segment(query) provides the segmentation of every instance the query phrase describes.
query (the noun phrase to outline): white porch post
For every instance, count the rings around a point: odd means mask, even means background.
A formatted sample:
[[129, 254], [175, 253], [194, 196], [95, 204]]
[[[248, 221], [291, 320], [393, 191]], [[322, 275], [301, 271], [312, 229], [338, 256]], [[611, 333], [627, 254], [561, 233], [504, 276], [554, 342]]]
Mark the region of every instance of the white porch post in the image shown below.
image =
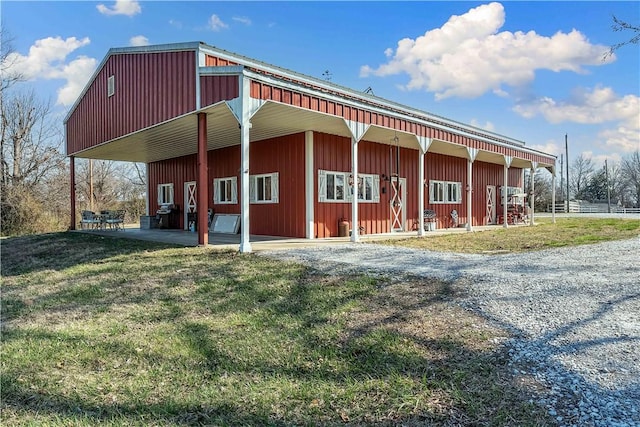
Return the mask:
[[353, 186], [351, 187], [352, 195], [352, 227], [351, 242], [359, 242], [359, 231], [358, 208], [358, 141], [353, 135], [351, 139], [352, 145], [352, 166]]
[[508, 217], [507, 219], [508, 211], [508, 172], [513, 159], [511, 156], [504, 156], [504, 168], [503, 191], [503, 227], [506, 228], [508, 227]]
[[425, 156], [432, 142], [433, 139], [422, 136], [417, 136], [419, 146], [420, 146], [419, 154], [418, 177], [418, 209], [419, 207], [418, 216], [418, 236], [425, 236], [424, 227], [424, 215], [425, 201], [424, 194], [425, 188], [424, 184], [425, 178]]
[[313, 131], [305, 131], [305, 190], [306, 212], [306, 239], [314, 239], [315, 237], [314, 199], [314, 179], [315, 175], [314, 170], [314, 160], [313, 156], [314, 146]]
[[537, 167], [537, 162], [531, 162], [530, 177], [531, 191], [530, 204], [531, 210], [530, 225], [535, 225], [535, 175]]
[[472, 201], [473, 181], [472, 177], [473, 171], [473, 163], [478, 153], [478, 149], [467, 148], [468, 155], [467, 170], [467, 220], [466, 231], [473, 231], [472, 220]]
[[424, 200], [424, 167], [425, 153], [422, 148], [419, 151], [419, 155], [418, 159], [419, 163], [418, 168], [418, 209], [418, 236], [424, 236], [424, 209], [425, 205]]
[[240, 77], [241, 124], [240, 122], [241, 132], [241, 186], [242, 190], [241, 211], [241, 239], [239, 249], [240, 253], [247, 253], [252, 252], [250, 240], [250, 201], [249, 197], [250, 179], [249, 171], [250, 163], [249, 159], [250, 145], [250, 127], [251, 129], [250, 116], [251, 112], [249, 106], [250, 86], [250, 82], [248, 78], [242, 74]]
[[555, 224], [556, 222], [555, 212], [556, 208], [556, 181], [555, 166], [553, 166], [550, 170], [552, 174], [552, 223]]

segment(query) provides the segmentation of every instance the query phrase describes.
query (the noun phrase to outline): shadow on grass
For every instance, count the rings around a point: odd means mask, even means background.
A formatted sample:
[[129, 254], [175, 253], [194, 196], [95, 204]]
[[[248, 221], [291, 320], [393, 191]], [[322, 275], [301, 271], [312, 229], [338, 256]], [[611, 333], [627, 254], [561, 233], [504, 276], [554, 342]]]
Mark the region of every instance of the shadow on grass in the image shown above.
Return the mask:
[[[38, 262], [13, 258], [12, 276], [23, 276], [25, 283], [47, 269], [74, 270], [68, 274], [83, 282], [97, 274], [96, 283], [65, 283], [51, 293], [43, 292], [11, 308], [10, 324], [3, 333], [2, 406], [5, 425], [33, 424], [186, 425], [416, 425], [434, 423], [441, 425], [544, 425], [548, 420], [528, 403], [518, 387], [505, 376], [505, 357], [488, 345], [483, 330], [464, 335], [470, 319], [445, 304], [454, 295], [449, 282], [413, 282], [405, 286], [363, 276], [326, 277], [299, 266], [257, 257], [190, 251], [168, 257], [152, 268], [138, 254], [166, 247], [137, 241], [124, 246], [90, 236], [61, 235], [38, 240], [42, 246], [65, 248], [68, 260], [49, 262], [51, 250]], [[88, 247], [103, 254], [104, 266], [82, 256]], [[432, 330], [434, 318], [449, 326]], [[93, 266], [87, 270], [71, 268], [86, 264]], [[77, 323], [93, 323], [85, 329]]]

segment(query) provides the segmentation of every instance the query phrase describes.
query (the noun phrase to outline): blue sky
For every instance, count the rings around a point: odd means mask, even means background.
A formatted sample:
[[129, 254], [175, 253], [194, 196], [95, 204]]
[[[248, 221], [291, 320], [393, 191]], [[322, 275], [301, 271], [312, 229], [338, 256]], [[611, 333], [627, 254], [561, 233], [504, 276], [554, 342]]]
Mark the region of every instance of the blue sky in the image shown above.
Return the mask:
[[62, 117], [66, 113], [110, 47], [198, 41], [318, 78], [328, 69], [332, 82], [358, 90], [372, 89], [377, 96], [525, 141], [527, 145], [557, 155], [564, 153], [564, 135], [568, 133], [570, 160], [581, 154], [600, 164], [607, 158], [611, 163], [640, 148], [640, 50], [638, 45], [625, 46], [605, 61], [602, 54], [613, 44], [632, 38], [630, 33], [612, 31], [612, 14], [634, 25], [640, 25], [640, 2], [403, 2], [338, 2], [104, 1], [35, 2], [1, 1], [2, 26], [12, 35], [16, 62], [31, 84], [44, 98], [49, 98]]

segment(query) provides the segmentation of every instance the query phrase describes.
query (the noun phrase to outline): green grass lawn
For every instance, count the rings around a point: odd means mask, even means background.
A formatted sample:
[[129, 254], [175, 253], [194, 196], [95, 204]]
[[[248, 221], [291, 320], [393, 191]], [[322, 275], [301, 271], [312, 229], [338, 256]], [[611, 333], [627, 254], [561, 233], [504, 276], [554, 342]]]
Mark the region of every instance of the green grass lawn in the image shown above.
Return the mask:
[[512, 376], [498, 342], [508, 334], [454, 305], [456, 294], [450, 284], [435, 281], [397, 280], [361, 276], [331, 277], [298, 265], [256, 256], [198, 248], [176, 248], [159, 244], [73, 233], [2, 239], [2, 286], [1, 421], [2, 426], [189, 425], [513, 425], [532, 426], [553, 424], [543, 411], [529, 403], [531, 379]]
[[470, 233], [458, 233], [445, 235], [429, 236], [425, 238], [411, 238], [400, 240], [385, 240], [378, 243], [433, 250], [469, 253], [489, 253], [522, 252], [558, 247], [625, 239], [636, 237], [640, 234], [640, 220], [618, 219], [568, 218], [558, 218], [556, 224], [552, 224], [550, 218], [538, 218], [535, 226], [521, 226], [496, 229]]

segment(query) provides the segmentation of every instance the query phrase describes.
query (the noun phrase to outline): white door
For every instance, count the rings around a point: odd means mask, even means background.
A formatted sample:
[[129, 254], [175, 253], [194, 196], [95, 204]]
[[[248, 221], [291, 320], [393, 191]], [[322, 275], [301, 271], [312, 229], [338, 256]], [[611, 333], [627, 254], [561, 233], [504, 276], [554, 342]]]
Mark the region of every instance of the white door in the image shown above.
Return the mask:
[[398, 187], [398, 182], [397, 178], [391, 178], [391, 198], [390, 202], [391, 220], [391, 232], [398, 232], [405, 231], [406, 217], [406, 178], [400, 178]]
[[188, 213], [192, 213], [197, 211], [197, 190], [196, 181], [190, 182], [185, 182], [184, 189], [184, 229], [187, 230], [189, 226], [187, 217]]
[[487, 224], [496, 224], [496, 187], [489, 185], [486, 188], [486, 212]]

